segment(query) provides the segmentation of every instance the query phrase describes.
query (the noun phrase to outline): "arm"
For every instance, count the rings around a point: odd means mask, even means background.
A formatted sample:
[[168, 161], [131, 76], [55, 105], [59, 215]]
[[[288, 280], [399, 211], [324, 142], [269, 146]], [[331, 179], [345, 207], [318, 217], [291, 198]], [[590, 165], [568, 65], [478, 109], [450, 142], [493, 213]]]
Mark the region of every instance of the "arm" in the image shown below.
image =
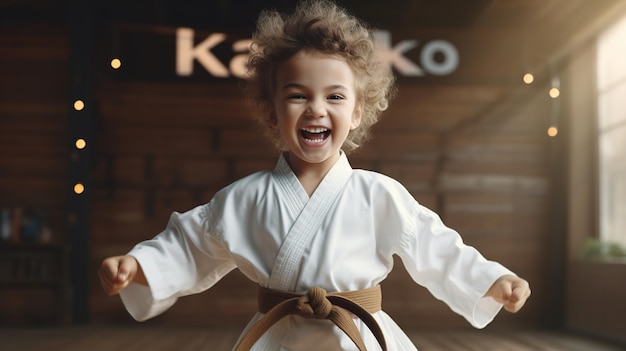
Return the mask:
[[[408, 227], [398, 255], [402, 258], [404, 264], [412, 278], [419, 284], [425, 287], [437, 298], [445, 302], [452, 310], [461, 315], [476, 328], [482, 328], [492, 321], [503, 306], [502, 302], [507, 296], [505, 290], [509, 282], [517, 281], [516, 275], [505, 267], [496, 262], [485, 259], [475, 248], [465, 245], [457, 232], [444, 225], [437, 214], [426, 208], [416, 204], [414, 211], [410, 217], [415, 218], [414, 227]], [[494, 298], [496, 292], [500, 292], [500, 300]]]
[[153, 317], [163, 312], [174, 304], [179, 297], [204, 291], [212, 286], [236, 266], [228, 251], [219, 239], [210, 234], [210, 228], [205, 206], [200, 206], [184, 213], [173, 213], [165, 230], [152, 239], [137, 244], [127, 255], [108, 258], [103, 261], [99, 274], [102, 285], [106, 293], [110, 295], [119, 294], [128, 312], [137, 320], [142, 321]]

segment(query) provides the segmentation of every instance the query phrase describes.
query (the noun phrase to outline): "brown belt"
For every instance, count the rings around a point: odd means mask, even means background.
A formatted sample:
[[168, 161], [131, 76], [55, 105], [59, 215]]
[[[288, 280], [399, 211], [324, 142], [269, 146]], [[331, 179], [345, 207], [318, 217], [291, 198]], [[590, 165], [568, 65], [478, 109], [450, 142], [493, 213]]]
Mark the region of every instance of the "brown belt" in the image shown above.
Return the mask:
[[327, 293], [324, 289], [317, 287], [312, 287], [305, 295], [259, 287], [258, 296], [259, 312], [264, 313], [264, 317], [251, 327], [241, 340], [235, 351], [249, 351], [259, 338], [273, 325], [287, 315], [299, 315], [305, 318], [328, 319], [340, 328], [356, 344], [360, 351], [366, 350], [363, 340], [349, 313], [353, 313], [365, 323], [376, 338], [384, 351], [387, 349], [383, 333], [378, 324], [371, 314], [380, 310], [382, 297], [380, 284], [371, 288], [345, 292]]

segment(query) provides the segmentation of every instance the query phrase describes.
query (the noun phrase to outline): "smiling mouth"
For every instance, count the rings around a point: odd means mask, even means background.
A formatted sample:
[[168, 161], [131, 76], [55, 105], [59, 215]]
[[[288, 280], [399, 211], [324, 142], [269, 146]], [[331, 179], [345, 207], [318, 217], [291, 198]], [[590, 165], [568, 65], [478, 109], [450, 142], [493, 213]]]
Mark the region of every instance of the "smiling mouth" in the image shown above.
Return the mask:
[[319, 128], [306, 128], [300, 129], [300, 134], [307, 142], [316, 143], [320, 143], [326, 140], [331, 134], [331, 129], [325, 128], [317, 127]]

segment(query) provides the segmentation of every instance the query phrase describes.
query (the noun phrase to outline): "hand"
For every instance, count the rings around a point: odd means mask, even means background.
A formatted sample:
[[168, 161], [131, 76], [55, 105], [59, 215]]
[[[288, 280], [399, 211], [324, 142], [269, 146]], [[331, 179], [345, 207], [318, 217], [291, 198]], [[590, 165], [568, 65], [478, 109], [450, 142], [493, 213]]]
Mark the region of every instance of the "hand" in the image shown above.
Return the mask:
[[121, 256], [109, 257], [103, 261], [98, 272], [102, 287], [109, 296], [117, 294], [132, 282], [148, 285], [142, 270], [136, 259], [134, 257], [126, 255], [127, 256]]
[[513, 275], [504, 275], [494, 282], [485, 295], [486, 296], [490, 296], [498, 302], [503, 304], [505, 310], [514, 313], [518, 312], [523, 306], [531, 293], [528, 282], [523, 279]]

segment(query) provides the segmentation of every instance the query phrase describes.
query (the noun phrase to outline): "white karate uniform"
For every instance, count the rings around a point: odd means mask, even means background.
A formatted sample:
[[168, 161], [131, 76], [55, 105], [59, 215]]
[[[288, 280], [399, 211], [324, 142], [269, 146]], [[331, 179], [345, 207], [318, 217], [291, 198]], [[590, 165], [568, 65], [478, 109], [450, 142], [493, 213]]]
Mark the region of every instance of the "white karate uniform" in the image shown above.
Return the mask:
[[[483, 296], [496, 279], [511, 272], [498, 263], [487, 260], [473, 248], [464, 244], [457, 232], [446, 227], [435, 213], [419, 204], [401, 184], [390, 178], [374, 172], [352, 169], [344, 153], [309, 198], [282, 155], [274, 170], [258, 172], [242, 179], [219, 191], [210, 202], [182, 214], [173, 213], [165, 230], [153, 239], [140, 243], [129, 253], [139, 261], [150, 287], [133, 284], [121, 292], [122, 300], [130, 314], [137, 320], [145, 320], [161, 313], [174, 304], [177, 298], [208, 289], [236, 267], [251, 280], [265, 287], [302, 293], [314, 286], [322, 287], [329, 292], [357, 290], [371, 287], [383, 281], [392, 269], [394, 253], [400, 257], [411, 277], [475, 326], [481, 328], [490, 323], [502, 306], [494, 300]], [[307, 319], [297, 316], [288, 316], [276, 324], [255, 344], [254, 350], [355, 350], [356, 346], [343, 332], [328, 321]], [[394, 321], [383, 310], [373, 314], [385, 334], [388, 350], [415, 350], [415, 346]], [[369, 351], [380, 349], [376, 339], [361, 320], [354, 319]], [[256, 313], [246, 330], [264, 315]]]

